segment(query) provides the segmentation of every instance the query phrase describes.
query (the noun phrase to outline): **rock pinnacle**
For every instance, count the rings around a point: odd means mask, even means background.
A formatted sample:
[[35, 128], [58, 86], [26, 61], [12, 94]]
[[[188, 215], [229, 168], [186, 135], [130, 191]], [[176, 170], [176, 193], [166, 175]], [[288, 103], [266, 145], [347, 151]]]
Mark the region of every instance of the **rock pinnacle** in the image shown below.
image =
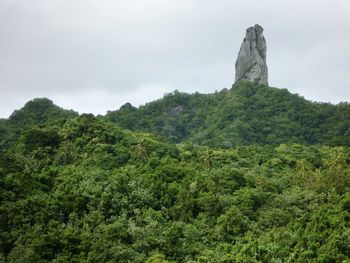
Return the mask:
[[259, 84], [268, 85], [268, 71], [266, 61], [266, 52], [267, 48], [265, 39], [263, 35], [263, 28], [257, 24], [253, 27], [249, 27], [246, 31], [246, 35], [241, 46], [237, 59], [235, 66], [236, 73], [235, 78], [235, 82], [242, 80], [251, 81], [259, 83]]

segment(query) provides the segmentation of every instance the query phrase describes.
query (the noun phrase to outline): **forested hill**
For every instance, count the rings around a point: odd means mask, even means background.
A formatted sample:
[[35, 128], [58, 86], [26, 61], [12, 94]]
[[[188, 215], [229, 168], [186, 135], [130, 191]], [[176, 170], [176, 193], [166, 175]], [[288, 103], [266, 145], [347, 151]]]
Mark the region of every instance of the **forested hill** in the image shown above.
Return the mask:
[[52, 101], [46, 98], [37, 98], [27, 102], [24, 107], [19, 110], [15, 110], [11, 115], [8, 120], [9, 125], [19, 126], [23, 128], [25, 127], [29, 127], [33, 125], [40, 125], [52, 121], [64, 120], [75, 117], [79, 114], [71, 110], [66, 110], [54, 105]]
[[241, 82], [230, 89], [210, 94], [187, 94], [176, 91], [166, 95], [162, 99], [148, 103], [143, 106], [136, 108], [129, 104], [126, 104], [116, 111], [110, 111], [105, 117], [109, 120], [127, 129], [147, 131], [164, 137], [173, 142], [180, 142], [187, 141], [202, 145], [227, 148], [238, 145], [263, 144], [271, 144], [275, 145], [288, 142], [307, 144], [350, 145], [350, 106], [347, 102], [336, 105], [308, 101], [298, 95], [292, 94], [285, 89], [278, 89], [256, 84], [251, 82]]
[[[229, 90], [225, 89], [212, 94], [189, 94], [176, 91], [166, 95], [161, 99], [146, 104], [137, 108], [127, 103], [118, 110], [109, 112], [104, 116], [99, 117], [113, 122], [124, 128], [135, 131], [146, 131], [165, 138], [170, 142], [191, 142], [195, 144], [223, 148], [229, 148], [233, 146], [258, 144], [263, 145], [267, 144], [278, 145], [282, 143], [297, 143], [309, 145], [322, 144], [333, 146], [350, 146], [350, 103], [342, 103], [335, 105], [328, 103], [311, 102], [298, 95], [292, 94], [285, 89], [278, 89], [250, 82], [240, 82]], [[51, 122], [62, 122], [79, 115], [71, 110], [65, 110], [53, 104], [52, 100], [39, 98], [28, 102], [22, 109], [14, 111], [9, 119], [1, 119], [0, 124], [0, 150], [16, 140], [20, 131], [35, 125], [44, 125]]]
[[36, 98], [30, 101], [29, 101], [20, 109], [14, 111], [8, 119], [0, 119], [0, 153], [13, 143], [18, 139], [22, 132], [34, 126], [47, 126], [51, 124], [61, 124], [70, 119], [78, 116], [78, 113], [71, 110], [66, 110], [57, 106], [50, 100], [46, 98]]

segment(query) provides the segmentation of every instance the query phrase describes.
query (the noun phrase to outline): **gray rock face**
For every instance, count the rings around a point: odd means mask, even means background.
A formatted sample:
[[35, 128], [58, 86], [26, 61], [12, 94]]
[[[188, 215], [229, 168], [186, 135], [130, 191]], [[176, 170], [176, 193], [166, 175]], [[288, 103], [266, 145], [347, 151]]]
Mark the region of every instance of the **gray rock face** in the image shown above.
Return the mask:
[[170, 112], [169, 111], [169, 115], [174, 117], [180, 115], [183, 111], [183, 106], [177, 106], [173, 108], [172, 108]]
[[241, 46], [237, 59], [235, 66], [236, 73], [235, 78], [236, 83], [241, 80], [253, 81], [261, 84], [268, 85], [268, 70], [266, 62], [266, 43], [265, 39], [263, 35], [263, 28], [259, 25], [256, 24], [254, 27], [249, 27], [246, 31], [246, 35]]

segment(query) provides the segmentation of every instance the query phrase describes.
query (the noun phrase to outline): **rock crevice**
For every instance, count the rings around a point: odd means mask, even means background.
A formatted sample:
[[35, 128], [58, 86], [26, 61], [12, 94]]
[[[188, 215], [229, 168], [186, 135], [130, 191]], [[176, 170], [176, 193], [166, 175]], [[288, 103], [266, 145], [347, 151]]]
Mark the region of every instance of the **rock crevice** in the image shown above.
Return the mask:
[[268, 71], [266, 61], [266, 52], [267, 48], [265, 39], [263, 35], [263, 28], [259, 25], [256, 24], [254, 27], [249, 27], [246, 31], [246, 35], [241, 46], [237, 59], [235, 66], [236, 73], [235, 78], [235, 82], [242, 80], [257, 82], [264, 85], [268, 85]]

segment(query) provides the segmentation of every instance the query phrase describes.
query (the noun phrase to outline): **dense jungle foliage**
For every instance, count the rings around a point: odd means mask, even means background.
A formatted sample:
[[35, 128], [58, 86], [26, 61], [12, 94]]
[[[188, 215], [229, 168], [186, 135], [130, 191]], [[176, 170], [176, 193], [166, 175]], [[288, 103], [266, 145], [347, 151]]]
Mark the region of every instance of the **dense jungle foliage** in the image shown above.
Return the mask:
[[[151, 262], [350, 262], [350, 188], [349, 105], [345, 103], [336, 105], [309, 102], [284, 90], [244, 83], [239, 86], [210, 95], [174, 93], [137, 109], [128, 104], [106, 116], [80, 115], [57, 107], [49, 99], [35, 99], [6, 119], [0, 120], [0, 262]], [[184, 129], [176, 130], [177, 125], [185, 125]], [[140, 130], [153, 131], [153, 135]], [[120, 126], [128, 126], [133, 132]], [[176, 144], [169, 140], [182, 142]]]
[[282, 143], [319, 144], [324, 144], [332, 146], [350, 145], [350, 106], [347, 102], [334, 105], [327, 103], [316, 103], [308, 101], [301, 97], [290, 93], [285, 89], [280, 89], [268, 87], [249, 82], [242, 82], [228, 90], [224, 90], [211, 94], [189, 94], [177, 92], [165, 95], [163, 99], [157, 100], [137, 108], [127, 103], [118, 110], [108, 112], [107, 119], [118, 124], [122, 127], [132, 130], [142, 130], [162, 136], [173, 142], [181, 142], [185, 141], [208, 146], [229, 148], [233, 146], [257, 144], [267, 144], [278, 145]]

